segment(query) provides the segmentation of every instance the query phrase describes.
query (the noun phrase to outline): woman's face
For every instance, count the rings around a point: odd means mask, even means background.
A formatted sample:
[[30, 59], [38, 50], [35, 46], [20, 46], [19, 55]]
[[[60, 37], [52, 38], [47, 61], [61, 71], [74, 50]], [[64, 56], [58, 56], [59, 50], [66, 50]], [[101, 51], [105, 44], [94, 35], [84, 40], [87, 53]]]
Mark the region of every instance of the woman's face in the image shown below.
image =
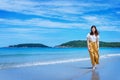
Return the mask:
[[95, 32], [95, 28], [93, 26], [92, 30], [93, 34]]

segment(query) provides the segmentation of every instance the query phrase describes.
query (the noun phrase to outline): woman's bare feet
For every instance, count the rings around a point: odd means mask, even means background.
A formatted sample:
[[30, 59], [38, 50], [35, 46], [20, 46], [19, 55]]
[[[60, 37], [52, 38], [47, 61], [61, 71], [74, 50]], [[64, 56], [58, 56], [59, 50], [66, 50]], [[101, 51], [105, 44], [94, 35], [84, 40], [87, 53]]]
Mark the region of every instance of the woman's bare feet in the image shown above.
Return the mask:
[[95, 64], [92, 68], [94, 71], [96, 69], [96, 65]]

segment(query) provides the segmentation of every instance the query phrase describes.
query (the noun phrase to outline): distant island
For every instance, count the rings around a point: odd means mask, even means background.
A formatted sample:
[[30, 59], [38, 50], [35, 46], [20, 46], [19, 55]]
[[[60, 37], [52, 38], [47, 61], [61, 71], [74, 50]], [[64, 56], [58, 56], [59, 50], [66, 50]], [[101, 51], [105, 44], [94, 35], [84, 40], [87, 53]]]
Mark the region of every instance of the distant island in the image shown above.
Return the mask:
[[[71, 48], [77, 47], [75, 48], [80, 47], [87, 47], [87, 43], [86, 40], [73, 40], [75, 41], [70, 41], [56, 46], [55, 47], [68, 48], [68, 47]], [[120, 42], [106, 42], [100, 41], [100, 47], [120, 47]]]
[[[65, 43], [59, 44], [61, 45], [57, 45], [53, 47], [48, 46], [43, 44], [37, 43], [25, 43], [23, 44], [11, 45], [7, 47], [15, 47], [19, 48], [24, 47], [25, 48], [34, 47], [47, 48], [74, 48], [87, 47], [87, 43], [86, 40], [73, 40], [75, 41], [70, 41]], [[106, 42], [100, 41], [100, 47], [120, 47], [120, 42]]]
[[20, 44], [7, 46], [10, 47], [19, 47], [17, 48], [22, 47], [26, 48], [29, 47], [38, 47], [45, 48], [49, 48], [49, 46], [43, 44], [37, 43], [26, 43], [24, 44]]

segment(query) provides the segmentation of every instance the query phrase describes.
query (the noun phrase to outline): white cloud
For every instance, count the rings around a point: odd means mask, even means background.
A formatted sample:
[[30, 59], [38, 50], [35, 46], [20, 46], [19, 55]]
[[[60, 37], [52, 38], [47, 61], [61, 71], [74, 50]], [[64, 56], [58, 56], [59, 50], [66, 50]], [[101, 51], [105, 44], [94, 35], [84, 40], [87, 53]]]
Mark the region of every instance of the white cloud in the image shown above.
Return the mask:
[[101, 30], [110, 31], [116, 31], [120, 32], [120, 28], [119, 28], [115, 26], [101, 26], [100, 25], [99, 30], [103, 31]]
[[94, 22], [99, 20], [98, 19], [96, 16], [83, 16], [83, 20], [84, 19], [87, 21], [93, 22], [94, 20]]
[[0, 31], [1, 32], [5, 34], [6, 32], [9, 33], [22, 34], [27, 34], [31, 33], [29, 34], [35, 33], [33, 34], [42, 33], [40, 34], [47, 33], [55, 33], [59, 32], [59, 29], [55, 29], [45, 28], [40, 28], [36, 27], [30, 28], [23, 28], [17, 27], [19, 28], [15, 27], [17, 28], [1, 28]]
[[[14, 25], [18, 26], [17, 25], [21, 26], [19, 25], [24, 26], [25, 26], [29, 28], [30, 26], [37, 27], [35, 26], [40, 27], [53, 28], [83, 28], [87, 27], [82, 23], [68, 23], [56, 22], [48, 20], [41, 19], [37, 18], [33, 18], [35, 19], [25, 20], [11, 19], [0, 19], [0, 23], [3, 24]], [[83, 27], [84, 25], [85, 27]]]
[[[94, 24], [94, 25], [103, 26], [107, 26], [111, 25], [111, 29], [112, 28], [113, 28], [112, 26], [119, 26], [117, 21], [111, 22], [112, 20], [113, 19], [109, 20], [109, 18], [104, 15], [102, 16], [98, 15], [100, 14], [92, 15], [85, 15], [84, 13], [92, 11], [98, 11], [110, 8], [114, 8], [119, 6], [119, 2], [113, 3], [112, 2], [112, 1], [102, 2], [104, 3], [91, 2], [88, 0], [88, 2], [82, 1], [71, 0], [69, 1], [65, 0], [61, 0], [43, 1], [38, 2], [40, 1], [21, 0], [1, 0], [0, 3], [1, 3], [0, 8], [1, 10], [5, 10], [7, 11], [20, 13], [30, 15], [34, 15], [46, 17], [51, 18], [61, 19], [63, 20], [74, 21], [76, 22], [69, 23], [65, 23], [54, 21], [44, 19], [36, 18], [24, 20], [16, 19], [2, 19], [1, 17], [0, 22], [1, 24], [16, 25], [29, 27], [30, 26], [39, 27], [56, 28], [77, 28], [88, 29], [89, 27], [90, 26]], [[106, 30], [109, 28], [104, 28], [102, 29]], [[119, 13], [118, 11], [117, 13]], [[81, 16], [78, 16], [79, 15]]]
[[100, 16], [93, 16], [85, 15], [87, 16], [82, 16], [82, 17], [86, 22], [88, 24], [95, 25], [98, 24], [96, 25], [101, 25], [105, 24], [104, 21], [108, 21], [106, 19]]
[[34, 15], [46, 17], [55, 18], [66, 20], [76, 21], [80, 19], [80, 16], [71, 16], [68, 14], [74, 14], [72, 15], [79, 14], [83, 14], [87, 12], [93, 11], [97, 11], [109, 8], [113, 8], [119, 5], [113, 3], [112, 5], [111, 2], [107, 3], [107, 2], [102, 3], [92, 2], [88, 1], [90, 2], [71, 0], [70, 1], [64, 0], [60, 0], [44, 1], [38, 1], [22, 0], [1, 0], [0, 3], [1, 3], [0, 8], [2, 10], [10, 11], [12, 12], [16, 12], [29, 15]]
[[[39, 31], [37, 32], [42, 31], [43, 33], [45, 32], [49, 32], [51, 28], [52, 29], [55, 29], [50, 31], [54, 32], [55, 30], [55, 32], [59, 30], [53, 28], [76, 28], [85, 29], [89, 29], [91, 25], [95, 25], [97, 24], [99, 29], [105, 31], [120, 31], [120, 28], [118, 26], [120, 25], [116, 25], [120, 22], [119, 21], [115, 21], [111, 23], [110, 21], [106, 22], [106, 20], [104, 19], [99, 19], [96, 17], [89, 16], [88, 18], [88, 16], [83, 18], [89, 21], [88, 22], [82, 23], [68, 23], [56, 22], [48, 20], [47, 20], [36, 18], [28, 20], [24, 20], [12, 19], [7, 20], [9, 19], [0, 19], [0, 23], [3, 24], [13, 25], [18, 26], [24, 26], [24, 28], [20, 27], [22, 28], [18, 27], [19, 28], [15, 27], [17, 28], [10, 28], [8, 29], [13, 31], [20, 32], [27, 32], [25, 33], [30, 32], [35, 32]], [[41, 29], [44, 28], [48, 28], [47, 30], [45, 29]], [[104, 23], [105, 21], [106, 23]]]
[[118, 14], [120, 14], [120, 11], [115, 12]]

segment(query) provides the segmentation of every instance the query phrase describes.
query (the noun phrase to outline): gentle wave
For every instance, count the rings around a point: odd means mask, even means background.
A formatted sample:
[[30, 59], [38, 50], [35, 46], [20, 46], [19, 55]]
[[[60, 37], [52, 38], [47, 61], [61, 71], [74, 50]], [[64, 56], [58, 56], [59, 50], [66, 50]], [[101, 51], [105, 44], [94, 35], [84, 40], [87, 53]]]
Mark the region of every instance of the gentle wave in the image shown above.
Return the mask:
[[15, 64], [16, 63], [11, 64], [13, 63], [9, 64], [10, 63], [6, 64], [2, 64], [0, 65], [0, 69], [13, 68], [25, 67], [34, 66], [46, 65], [57, 64], [65, 63], [74, 62], [82, 61], [89, 60], [89, 58], [83, 58], [81, 59], [72, 59], [62, 60], [54, 61], [40, 62], [33, 62], [29, 63]]
[[116, 56], [120, 56], [120, 54], [106, 54], [108, 55], [103, 55], [99, 57], [101, 58], [107, 58]]
[[[59, 64], [72, 62], [76, 62], [83, 61], [90, 60], [90, 58], [80, 58], [76, 59], [72, 59], [62, 60], [54, 61], [42, 62], [38, 62], [24, 63], [19, 64], [21, 63], [17, 64], [19, 63], [14, 64], [16, 63], [12, 63], [10, 64], [11, 63], [5, 64], [0, 64], [0, 69], [4, 69], [13, 68], [28, 67], [33, 66], [39, 66], [46, 65]], [[102, 58], [107, 58], [116, 56], [120, 56], [120, 54], [106, 54], [108, 55], [104, 55], [100, 56], [100, 60]]]

